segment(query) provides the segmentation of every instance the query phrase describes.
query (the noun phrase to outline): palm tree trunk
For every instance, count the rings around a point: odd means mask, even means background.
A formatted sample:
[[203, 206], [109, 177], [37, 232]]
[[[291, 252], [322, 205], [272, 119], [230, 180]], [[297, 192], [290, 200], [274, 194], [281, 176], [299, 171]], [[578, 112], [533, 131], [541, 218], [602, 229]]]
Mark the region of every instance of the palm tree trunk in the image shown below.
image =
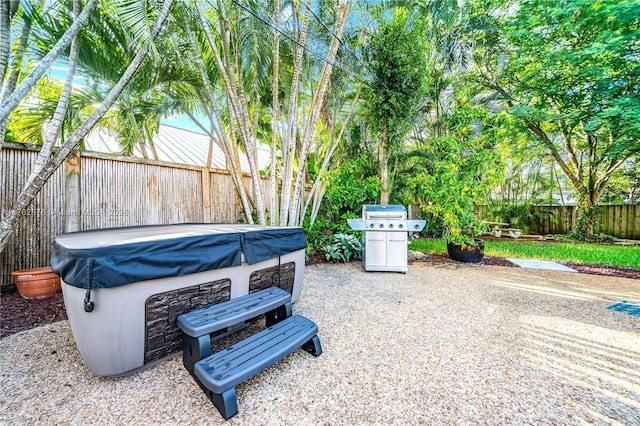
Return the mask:
[[[79, 53], [79, 45], [80, 33], [78, 32], [71, 42], [67, 74], [60, 97], [44, 142], [38, 156], [35, 164], [30, 174], [16, 203], [9, 212], [9, 220], [15, 216], [15, 221], [17, 221], [23, 209], [29, 205], [37, 193], [36, 191], [30, 198], [27, 194], [31, 193], [39, 186], [38, 191], [44, 184], [46, 180], [40, 183], [48, 165], [53, 147], [58, 138], [66, 113], [70, 99]], [[75, 19], [80, 12], [81, 6], [80, 0], [74, 0], [73, 6]], [[6, 239], [2, 237], [0, 248], [0, 253], [4, 247], [4, 245]], [[5, 220], [0, 228], [4, 237]]]
[[7, 71], [9, 60], [11, 46], [10, 45], [10, 32], [11, 28], [10, 11], [9, 1], [1, 1], [0, 4], [0, 80], [4, 81], [5, 75]]
[[388, 167], [388, 152], [387, 150], [389, 141], [388, 140], [388, 128], [386, 120], [383, 124], [382, 139], [380, 146], [379, 157], [379, 165], [381, 181], [381, 192], [380, 205], [388, 205], [389, 201], [389, 190]]
[[301, 226], [303, 219], [300, 215], [300, 210], [302, 194], [304, 189], [304, 182], [306, 174], [306, 164], [308, 157], [310, 148], [320, 115], [321, 110], [327, 93], [329, 81], [333, 68], [333, 63], [336, 56], [348, 14], [348, 6], [341, 3], [339, 14], [336, 23], [337, 29], [329, 49], [318, 86], [312, 102], [311, 114], [308, 116], [303, 135], [302, 146], [302, 152], [298, 160], [298, 171], [294, 189], [294, 197], [291, 204], [291, 216], [288, 224], [291, 226]]
[[[93, 12], [97, 5], [98, 0], [90, 0], [83, 10], [77, 17], [72, 24], [54, 46], [22, 82], [16, 90], [6, 98], [3, 98], [0, 107], [0, 123], [5, 121], [13, 111], [53, 64], [80, 31]], [[0, 136], [0, 149], [2, 149], [4, 138], [4, 131]]]
[[[10, 95], [14, 92], [22, 67], [23, 60], [30, 35], [32, 25], [30, 20], [26, 20], [23, 25], [20, 37], [17, 42], [15, 51], [15, 55], [11, 64], [9, 74], [3, 82], [0, 98], [3, 99]], [[6, 132], [8, 117], [0, 121], [0, 134], [3, 140]], [[0, 150], [0, 160], [2, 155]], [[3, 168], [0, 164], [0, 170]], [[2, 143], [0, 140], [0, 146]]]
[[280, 225], [289, 225], [291, 196], [293, 181], [294, 162], [297, 149], [297, 124], [299, 81], [302, 68], [302, 61], [310, 19], [310, 12], [307, 7], [303, 20], [302, 28], [297, 45], [293, 71], [289, 103], [289, 108], [285, 136], [282, 141], [283, 171], [282, 184], [280, 202]]
[[[237, 49], [235, 56], [231, 52], [229, 41], [232, 36], [228, 28], [227, 22], [222, 17], [222, 6], [220, 0], [218, 0], [220, 38], [223, 56], [220, 56], [209, 27], [209, 23], [198, 4], [196, 6], [205, 34], [214, 54], [217, 67], [223, 79], [227, 95], [233, 109], [237, 126], [242, 140], [249, 165], [253, 190], [255, 207], [258, 215], [258, 222], [266, 225], [266, 220], [261, 185], [261, 177], [259, 171], [255, 146], [256, 142], [254, 136], [256, 130], [252, 129], [248, 104], [243, 85], [240, 81], [242, 77], [242, 68]], [[248, 217], [251, 212], [247, 212]]]
[[[15, 203], [11, 208], [6, 217], [0, 224], [0, 253], [4, 250], [12, 233], [24, 209], [28, 206], [51, 176], [65, 160], [69, 154], [115, 103], [121, 94], [135, 75], [146, 57], [150, 47], [147, 42], [141, 46], [136, 55], [118, 82], [109, 92], [101, 104], [97, 107], [92, 115], [81, 125], [74, 132], [53, 157], [49, 158], [46, 164], [36, 176], [32, 173]], [[168, 16], [174, 0], [165, 0], [151, 31], [151, 43], [155, 40]], [[82, 13], [86, 12], [86, 9]]]
[[158, 156], [156, 148], [152, 138], [150, 138], [148, 142], [149, 142], [149, 145], [151, 152], [153, 160], [158, 160]]
[[15, 57], [14, 57], [10, 67], [9, 74], [5, 80], [3, 80], [1, 98], [3, 99], [12, 94], [15, 89], [22, 67], [23, 59], [31, 32], [32, 24], [30, 19], [24, 22], [20, 36], [16, 44], [15, 53]]
[[279, 24], [280, 16], [280, 0], [274, 0], [274, 43], [273, 66], [272, 99], [272, 140], [270, 150], [270, 186], [271, 190], [270, 211], [270, 225], [276, 225], [276, 211], [277, 205], [276, 201], [277, 187], [277, 173], [276, 169], [277, 161], [276, 155], [277, 151], [277, 145], [279, 129], [278, 122], [280, 110], [279, 107], [279, 68], [280, 56], [279, 52], [280, 44]]
[[251, 214], [252, 206], [245, 190], [239, 163], [235, 160], [234, 147], [236, 142], [231, 142], [224, 130], [225, 125], [222, 119], [222, 114], [218, 106], [213, 89], [205, 68], [204, 60], [196, 41], [195, 36], [191, 28], [187, 17], [183, 16], [185, 27], [191, 48], [195, 57], [194, 61], [205, 89], [205, 92], [215, 119], [217, 134], [226, 157], [230, 172], [234, 181], [243, 208], [247, 213], [247, 219], [252, 225], [253, 221]]
[[[44, 142], [35, 165], [31, 172], [26, 185], [29, 185], [32, 178], [40, 174], [44, 168], [49, 158], [55, 143], [58, 139], [66, 113], [70, 99], [76, 70], [79, 53], [79, 45], [80, 33], [77, 33], [71, 44], [69, 57], [67, 74], [60, 97]], [[76, 20], [81, 8], [81, 4], [80, 0], [73, 0], [74, 17]]]
[[[328, 170], [331, 158], [341, 141], [345, 131], [350, 124], [351, 119], [356, 109], [359, 98], [360, 91], [358, 91], [350, 109], [349, 114], [342, 127], [337, 137], [331, 141], [331, 144], [324, 157], [322, 165], [313, 184], [302, 212], [302, 220], [306, 215], [306, 213], [311, 202], [313, 202], [313, 206], [310, 224], [313, 225], [316, 216], [325, 191], [324, 184], [322, 183], [322, 179]], [[332, 128], [332, 137], [334, 132]]]

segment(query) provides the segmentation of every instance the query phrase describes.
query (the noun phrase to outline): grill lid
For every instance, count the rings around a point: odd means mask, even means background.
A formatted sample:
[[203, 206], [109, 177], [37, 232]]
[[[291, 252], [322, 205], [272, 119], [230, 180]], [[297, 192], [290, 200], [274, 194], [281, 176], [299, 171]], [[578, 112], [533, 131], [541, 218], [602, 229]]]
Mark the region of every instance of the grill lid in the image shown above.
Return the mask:
[[400, 205], [363, 205], [362, 216], [365, 219], [406, 219], [406, 210], [404, 206]]

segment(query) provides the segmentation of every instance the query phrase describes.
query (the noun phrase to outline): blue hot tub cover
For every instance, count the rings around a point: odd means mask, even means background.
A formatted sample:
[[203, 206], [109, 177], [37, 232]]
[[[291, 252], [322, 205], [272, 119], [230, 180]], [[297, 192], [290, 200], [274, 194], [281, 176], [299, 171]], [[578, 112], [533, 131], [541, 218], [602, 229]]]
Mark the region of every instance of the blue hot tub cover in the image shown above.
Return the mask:
[[306, 248], [306, 238], [302, 228], [290, 227], [273, 227], [254, 225], [205, 224], [179, 224], [175, 225], [155, 225], [85, 231], [61, 234], [56, 237], [53, 244], [53, 251], [50, 263], [53, 271], [62, 278], [65, 283], [80, 288], [109, 288], [152, 279], [186, 275], [204, 271], [240, 265], [243, 253], [248, 264], [253, 264]]

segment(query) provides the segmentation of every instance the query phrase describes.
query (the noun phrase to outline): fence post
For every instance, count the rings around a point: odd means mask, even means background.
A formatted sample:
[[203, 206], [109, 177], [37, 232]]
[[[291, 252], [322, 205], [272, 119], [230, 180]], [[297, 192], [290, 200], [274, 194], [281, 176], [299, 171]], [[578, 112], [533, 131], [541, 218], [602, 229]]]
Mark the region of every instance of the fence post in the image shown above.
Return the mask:
[[202, 192], [203, 218], [203, 222], [207, 223], [211, 222], [211, 197], [210, 193], [211, 177], [210, 170], [205, 167], [202, 170]]
[[64, 216], [64, 232], [72, 232], [81, 230], [81, 201], [80, 197], [81, 187], [81, 160], [79, 151], [75, 151], [70, 153], [65, 162], [64, 197], [64, 209], [62, 213]]

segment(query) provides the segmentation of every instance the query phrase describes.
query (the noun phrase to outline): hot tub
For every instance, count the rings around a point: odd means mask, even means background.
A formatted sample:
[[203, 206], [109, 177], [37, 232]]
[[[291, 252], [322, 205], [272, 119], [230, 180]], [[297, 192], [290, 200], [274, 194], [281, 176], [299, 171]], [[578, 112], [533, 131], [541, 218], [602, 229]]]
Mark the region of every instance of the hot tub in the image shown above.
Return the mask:
[[302, 228], [215, 224], [180, 224], [131, 227], [77, 232], [58, 235], [54, 240], [51, 267], [61, 278], [66, 311], [76, 344], [86, 364], [96, 375], [111, 376], [127, 374], [182, 351], [182, 334], [176, 323], [177, 315], [276, 285], [290, 292], [294, 301], [298, 300], [302, 289], [306, 241]]

